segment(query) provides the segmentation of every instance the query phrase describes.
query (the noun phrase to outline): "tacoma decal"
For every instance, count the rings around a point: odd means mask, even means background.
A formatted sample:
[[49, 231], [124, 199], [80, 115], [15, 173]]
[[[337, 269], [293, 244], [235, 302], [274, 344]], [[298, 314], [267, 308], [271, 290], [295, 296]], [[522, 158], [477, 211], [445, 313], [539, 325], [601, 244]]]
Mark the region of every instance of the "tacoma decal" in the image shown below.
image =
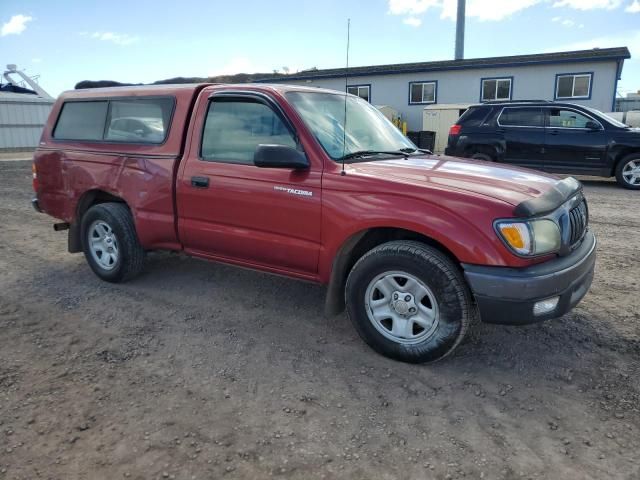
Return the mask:
[[273, 186], [274, 190], [278, 191], [282, 191], [293, 195], [312, 197], [314, 192], [310, 191], [297, 189], [279, 186]]

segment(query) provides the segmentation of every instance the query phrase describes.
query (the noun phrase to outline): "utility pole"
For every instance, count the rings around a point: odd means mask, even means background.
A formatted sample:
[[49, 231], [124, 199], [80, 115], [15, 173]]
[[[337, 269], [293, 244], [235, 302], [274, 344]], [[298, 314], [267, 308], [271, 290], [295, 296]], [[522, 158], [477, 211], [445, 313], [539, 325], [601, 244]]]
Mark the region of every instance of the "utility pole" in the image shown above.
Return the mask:
[[455, 60], [462, 60], [464, 57], [464, 48], [465, 26], [465, 20], [466, 0], [458, 0], [457, 9], [456, 35], [455, 50]]

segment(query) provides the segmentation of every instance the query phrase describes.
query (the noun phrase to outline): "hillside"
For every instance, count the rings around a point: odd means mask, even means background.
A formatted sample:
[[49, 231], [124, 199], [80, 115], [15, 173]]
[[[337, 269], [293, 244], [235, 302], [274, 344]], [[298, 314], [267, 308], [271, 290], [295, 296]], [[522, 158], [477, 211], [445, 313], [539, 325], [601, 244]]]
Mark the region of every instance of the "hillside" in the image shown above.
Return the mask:
[[[225, 75], [210, 77], [177, 77], [155, 81], [151, 83], [156, 85], [163, 84], [201, 83], [248, 83], [260, 78], [273, 77], [286, 77], [286, 74], [276, 73], [261, 73], [247, 74], [243, 73], [231, 75]], [[75, 89], [81, 89], [120, 86], [143, 85], [143, 84], [126, 83], [110, 80], [84, 80], [79, 82], [75, 85]]]

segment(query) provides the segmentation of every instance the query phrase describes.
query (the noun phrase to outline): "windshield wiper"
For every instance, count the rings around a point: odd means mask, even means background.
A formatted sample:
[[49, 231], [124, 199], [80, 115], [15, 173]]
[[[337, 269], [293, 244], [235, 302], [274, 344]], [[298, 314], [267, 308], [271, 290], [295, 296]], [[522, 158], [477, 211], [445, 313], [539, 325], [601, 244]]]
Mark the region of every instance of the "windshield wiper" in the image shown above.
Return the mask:
[[416, 149], [409, 147], [401, 149], [399, 151], [407, 153], [418, 153], [429, 154], [433, 154], [433, 152], [427, 149], [422, 149], [420, 148]]
[[339, 161], [359, 158], [368, 157], [366, 156], [384, 155], [401, 156], [406, 158], [410, 152], [407, 152], [403, 150], [391, 151], [360, 150], [362, 151], [351, 152], [337, 159]]

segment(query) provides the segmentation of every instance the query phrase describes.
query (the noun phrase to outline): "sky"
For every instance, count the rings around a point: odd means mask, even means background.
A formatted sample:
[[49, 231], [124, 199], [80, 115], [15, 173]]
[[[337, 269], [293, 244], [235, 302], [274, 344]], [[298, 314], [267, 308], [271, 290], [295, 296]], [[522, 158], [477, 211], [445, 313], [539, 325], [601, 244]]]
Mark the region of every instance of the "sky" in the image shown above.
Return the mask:
[[[38, 75], [41, 86], [53, 95], [72, 88], [79, 81], [87, 79], [147, 83], [170, 77], [263, 72], [341, 67], [345, 65], [347, 17], [351, 19], [350, 65], [356, 66], [452, 59], [454, 51], [456, 0], [245, 0], [238, 2], [215, 0], [113, 0], [105, 1], [69, 0], [0, 0], [0, 67], [12, 62], [31, 76]], [[633, 58], [625, 62], [618, 93], [622, 95], [640, 90], [640, 0], [467, 0], [465, 58], [472, 58], [625, 46], [629, 47]]]

